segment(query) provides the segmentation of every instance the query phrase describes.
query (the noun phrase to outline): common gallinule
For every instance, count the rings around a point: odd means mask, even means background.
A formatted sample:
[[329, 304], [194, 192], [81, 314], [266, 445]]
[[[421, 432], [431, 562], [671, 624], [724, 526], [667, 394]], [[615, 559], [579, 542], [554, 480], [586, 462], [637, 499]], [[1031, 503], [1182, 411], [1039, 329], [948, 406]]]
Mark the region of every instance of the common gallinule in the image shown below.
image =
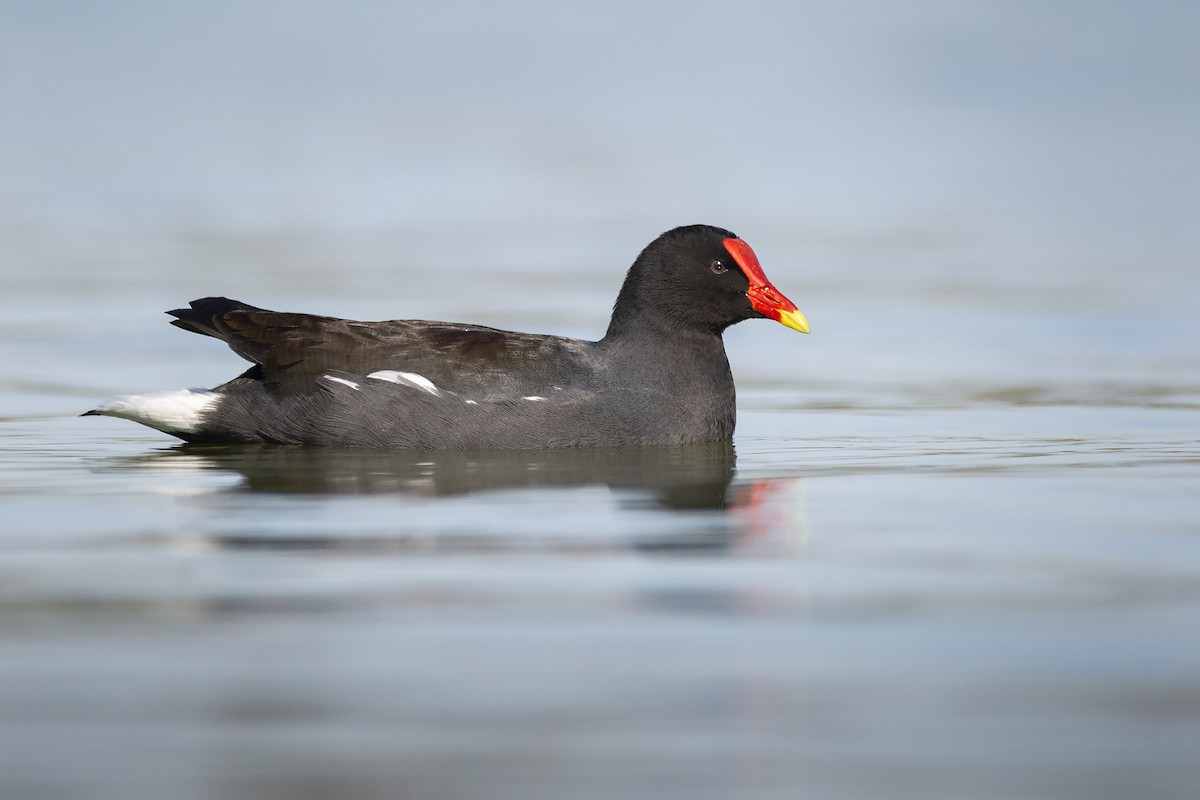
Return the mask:
[[254, 366], [218, 387], [120, 396], [84, 414], [124, 417], [191, 442], [299, 444], [333, 446], [441, 449], [489, 449], [678, 444], [727, 440], [735, 427], [735, 387], [721, 336], [725, 328], [744, 319], [765, 317], [807, 334], [809, 325], [794, 304], [771, 286], [750, 246], [728, 230], [696, 224], [667, 231], [649, 244], [634, 262], [617, 297], [606, 335], [597, 342], [505, 331], [477, 325], [408, 320], [362, 322], [306, 314], [274, 312], [225, 298], [203, 298], [170, 313], [173, 325], [221, 340]]

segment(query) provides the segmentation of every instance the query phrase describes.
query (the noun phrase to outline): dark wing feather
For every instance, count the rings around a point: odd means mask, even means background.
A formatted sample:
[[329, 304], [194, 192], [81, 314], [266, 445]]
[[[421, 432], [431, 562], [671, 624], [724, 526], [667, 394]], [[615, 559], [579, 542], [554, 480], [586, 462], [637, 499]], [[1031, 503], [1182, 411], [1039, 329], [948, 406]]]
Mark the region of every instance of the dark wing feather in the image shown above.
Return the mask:
[[[587, 378], [594, 365], [591, 343], [560, 337], [511, 332], [480, 326], [413, 320], [362, 322], [315, 315], [269, 311], [225, 298], [205, 298], [192, 302], [189, 308], [170, 311], [175, 326], [223, 340], [236, 354], [258, 365], [267, 388], [285, 393], [307, 393], [317, 390], [316, 378], [332, 370], [363, 375], [382, 369], [418, 373], [440, 387], [472, 399], [496, 400], [527, 395], [542, 395]], [[252, 370], [243, 377], [257, 377]]]

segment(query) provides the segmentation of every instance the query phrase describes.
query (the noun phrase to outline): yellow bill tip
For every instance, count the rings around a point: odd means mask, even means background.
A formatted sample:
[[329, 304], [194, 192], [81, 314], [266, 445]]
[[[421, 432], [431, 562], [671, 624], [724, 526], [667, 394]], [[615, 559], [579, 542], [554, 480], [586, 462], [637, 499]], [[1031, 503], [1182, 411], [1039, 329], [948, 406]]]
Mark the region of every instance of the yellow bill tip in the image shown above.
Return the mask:
[[801, 333], [810, 334], [810, 328], [807, 321], [801, 312], [798, 309], [793, 311], [779, 311], [778, 321], [782, 324]]

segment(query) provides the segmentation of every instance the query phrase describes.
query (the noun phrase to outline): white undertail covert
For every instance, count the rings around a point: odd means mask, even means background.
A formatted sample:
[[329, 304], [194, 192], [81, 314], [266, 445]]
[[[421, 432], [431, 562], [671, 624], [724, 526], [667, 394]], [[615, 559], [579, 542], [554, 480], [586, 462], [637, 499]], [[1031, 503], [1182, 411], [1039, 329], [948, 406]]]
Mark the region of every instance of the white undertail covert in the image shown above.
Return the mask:
[[194, 388], [133, 395], [121, 395], [100, 405], [90, 413], [127, 419], [167, 433], [197, 433], [201, 425], [203, 413], [219, 400], [220, 395], [205, 389]]

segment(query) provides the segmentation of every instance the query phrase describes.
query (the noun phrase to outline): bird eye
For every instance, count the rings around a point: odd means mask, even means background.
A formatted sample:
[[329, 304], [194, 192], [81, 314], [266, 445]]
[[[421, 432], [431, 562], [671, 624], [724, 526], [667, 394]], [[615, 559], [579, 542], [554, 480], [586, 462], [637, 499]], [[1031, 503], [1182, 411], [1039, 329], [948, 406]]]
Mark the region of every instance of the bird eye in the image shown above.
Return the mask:
[[710, 270], [715, 274], [722, 274], [727, 271], [727, 267], [719, 260], [713, 260], [710, 265]]

